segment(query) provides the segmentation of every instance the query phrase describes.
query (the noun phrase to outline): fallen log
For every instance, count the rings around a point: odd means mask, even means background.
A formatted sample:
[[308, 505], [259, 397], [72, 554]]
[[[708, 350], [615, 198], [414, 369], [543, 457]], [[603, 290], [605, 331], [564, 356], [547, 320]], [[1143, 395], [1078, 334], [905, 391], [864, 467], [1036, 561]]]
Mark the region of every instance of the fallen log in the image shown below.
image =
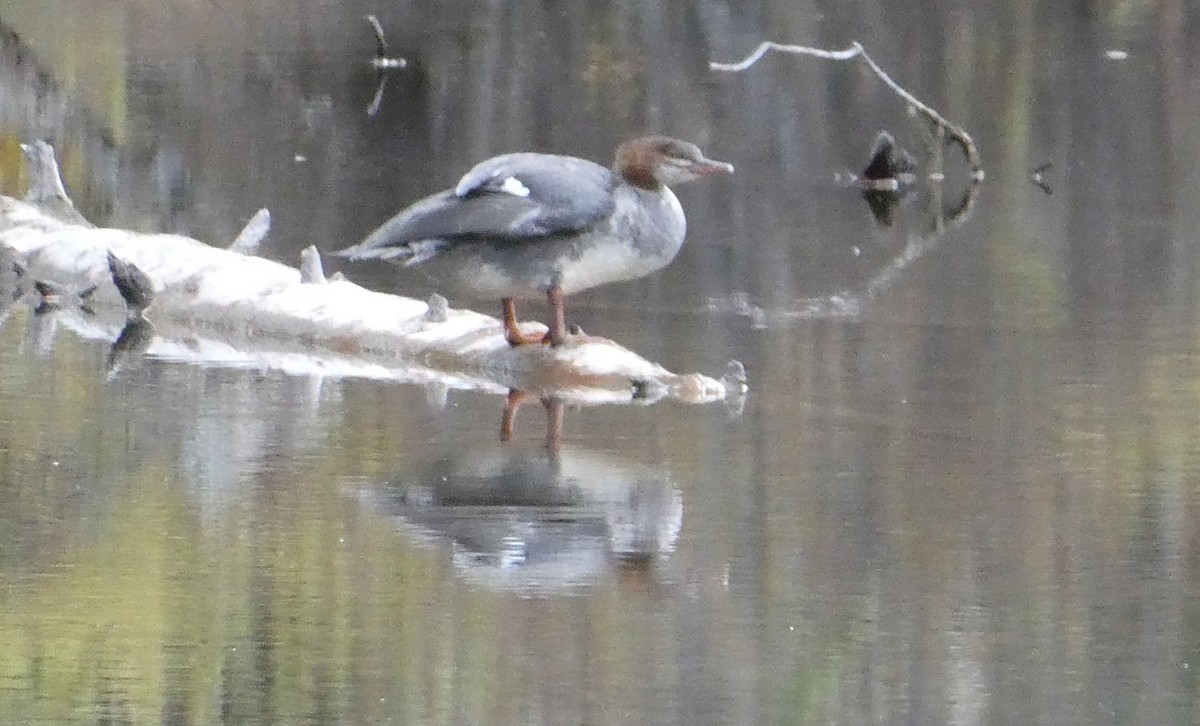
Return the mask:
[[[560, 347], [531, 345], [514, 348], [507, 345], [500, 320], [471, 311], [448, 309], [438, 295], [428, 302], [371, 291], [338, 276], [326, 281], [312, 250], [305, 251], [305, 273], [280, 263], [219, 248], [182, 236], [90, 227], [49, 214], [37, 204], [0, 196], [0, 248], [16, 258], [30, 278], [81, 289], [96, 285], [88, 306], [99, 314], [93, 325], [77, 318], [72, 326], [84, 334], [116, 340], [126, 304], [112, 279], [110, 256], [141, 271], [153, 283], [153, 303], [145, 315], [153, 322], [156, 344], [176, 359], [192, 351], [199, 362], [222, 363], [232, 359], [296, 371], [298, 357], [325, 374], [427, 382], [500, 391], [515, 389], [572, 402], [629, 402], [672, 398], [687, 402], [706, 402], [739, 395], [745, 388], [739, 365], [731, 362], [730, 373], [722, 380], [698, 374], [677, 375], [605, 338], [575, 335]], [[526, 322], [530, 333], [545, 326]], [[142, 347], [153, 356], [155, 341]]]

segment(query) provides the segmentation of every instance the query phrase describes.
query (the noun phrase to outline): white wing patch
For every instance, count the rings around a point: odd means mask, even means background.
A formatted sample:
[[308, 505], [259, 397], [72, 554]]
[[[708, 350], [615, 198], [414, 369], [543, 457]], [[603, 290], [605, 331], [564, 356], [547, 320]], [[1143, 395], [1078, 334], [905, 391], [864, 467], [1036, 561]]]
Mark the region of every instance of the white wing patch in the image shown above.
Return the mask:
[[460, 198], [464, 198], [478, 191], [484, 191], [507, 194], [523, 198], [527, 198], [531, 193], [529, 188], [515, 176], [502, 177], [498, 172], [484, 178], [472, 171], [462, 178], [455, 188], [455, 195]]
[[514, 176], [508, 176], [498, 187], [499, 191], [515, 196], [522, 197], [528, 197], [530, 193], [530, 189]]

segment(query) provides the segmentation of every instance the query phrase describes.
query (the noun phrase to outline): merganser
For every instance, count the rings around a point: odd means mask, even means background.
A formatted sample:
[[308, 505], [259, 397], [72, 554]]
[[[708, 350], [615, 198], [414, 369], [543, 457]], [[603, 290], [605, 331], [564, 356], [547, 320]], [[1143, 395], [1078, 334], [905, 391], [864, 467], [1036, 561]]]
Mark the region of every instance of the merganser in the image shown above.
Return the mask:
[[[501, 298], [505, 338], [513, 346], [537, 343], [562, 344], [567, 335], [562, 297], [607, 283], [636, 279], [664, 267], [676, 256], [685, 238], [686, 222], [682, 207], [668, 186], [715, 174], [732, 173], [732, 165], [707, 158], [696, 145], [664, 136], [646, 136], [621, 143], [616, 152], [613, 170], [581, 158], [528, 152], [502, 155], [481, 162], [465, 174], [454, 187], [422, 199], [395, 215], [358, 244], [335, 253], [351, 260], [379, 260], [411, 265], [430, 262], [424, 267], [456, 287], [477, 295]], [[516, 321], [515, 300], [545, 296], [554, 314], [546, 335], [523, 334]]]

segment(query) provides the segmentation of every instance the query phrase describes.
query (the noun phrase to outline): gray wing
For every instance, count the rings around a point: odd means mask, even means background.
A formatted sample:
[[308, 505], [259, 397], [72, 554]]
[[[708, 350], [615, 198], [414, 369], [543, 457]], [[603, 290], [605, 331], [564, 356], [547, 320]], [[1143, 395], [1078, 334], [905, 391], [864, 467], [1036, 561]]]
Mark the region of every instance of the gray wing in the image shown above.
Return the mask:
[[528, 239], [578, 231], [608, 217], [613, 209], [612, 190], [617, 182], [610, 171], [594, 163], [577, 158], [530, 153], [518, 153], [493, 158], [479, 164], [464, 175], [454, 189], [442, 191], [417, 202], [386, 222], [357, 245], [337, 253], [352, 259], [406, 259], [410, 264], [422, 261], [441, 249], [458, 241]]
[[464, 175], [453, 192], [464, 203], [478, 202], [495, 208], [499, 213], [494, 219], [479, 219], [482, 234], [490, 234], [510, 229], [515, 237], [577, 231], [609, 216], [613, 209], [612, 191], [617, 180], [608, 169], [589, 161], [572, 157], [530, 153], [516, 153], [493, 158], [479, 164]]

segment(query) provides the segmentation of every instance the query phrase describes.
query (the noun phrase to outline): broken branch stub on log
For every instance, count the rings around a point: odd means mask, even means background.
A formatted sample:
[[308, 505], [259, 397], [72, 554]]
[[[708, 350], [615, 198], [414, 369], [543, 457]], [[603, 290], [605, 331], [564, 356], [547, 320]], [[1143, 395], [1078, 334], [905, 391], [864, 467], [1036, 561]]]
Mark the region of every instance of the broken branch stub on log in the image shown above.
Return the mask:
[[972, 138], [964, 129], [948, 120], [934, 109], [921, 101], [891, 78], [868, 54], [860, 42], [854, 41], [848, 48], [840, 50], [829, 50], [799, 45], [782, 44], [764, 40], [753, 52], [740, 61], [730, 63], [709, 62], [710, 70], [725, 72], [739, 72], [750, 68], [769, 52], [774, 51], [791, 54], [806, 55], [825, 59], [844, 61], [861, 58], [871, 71], [890, 89], [907, 102], [914, 111], [928, 120], [938, 132], [947, 136], [959, 146], [971, 168], [972, 177], [977, 180], [983, 180], [984, 172], [978, 150]]
[[[577, 402], [619, 402], [670, 397], [691, 402], [718, 400], [740, 392], [741, 382], [718, 380], [697, 374], [678, 375], [606, 339], [586, 336], [570, 339], [562, 347], [536, 346], [509, 347], [499, 320], [475, 312], [436, 308], [418, 300], [370, 291], [344, 279], [324, 279], [315, 249], [305, 252], [305, 273], [279, 263], [209, 246], [188, 237], [82, 226], [47, 217], [37, 206], [0, 196], [0, 245], [21, 260], [31, 277], [79, 286], [100, 285], [93, 298], [95, 306], [126, 307], [113, 282], [110, 258], [135, 267], [152, 282], [153, 307], [149, 311], [158, 334], [184, 340], [201, 336], [260, 354], [265, 349], [308, 354], [323, 372], [354, 376], [355, 364], [375, 377], [426, 381], [444, 379], [449, 385], [497, 390], [516, 388]], [[395, 374], [380, 376], [381, 367]]]

